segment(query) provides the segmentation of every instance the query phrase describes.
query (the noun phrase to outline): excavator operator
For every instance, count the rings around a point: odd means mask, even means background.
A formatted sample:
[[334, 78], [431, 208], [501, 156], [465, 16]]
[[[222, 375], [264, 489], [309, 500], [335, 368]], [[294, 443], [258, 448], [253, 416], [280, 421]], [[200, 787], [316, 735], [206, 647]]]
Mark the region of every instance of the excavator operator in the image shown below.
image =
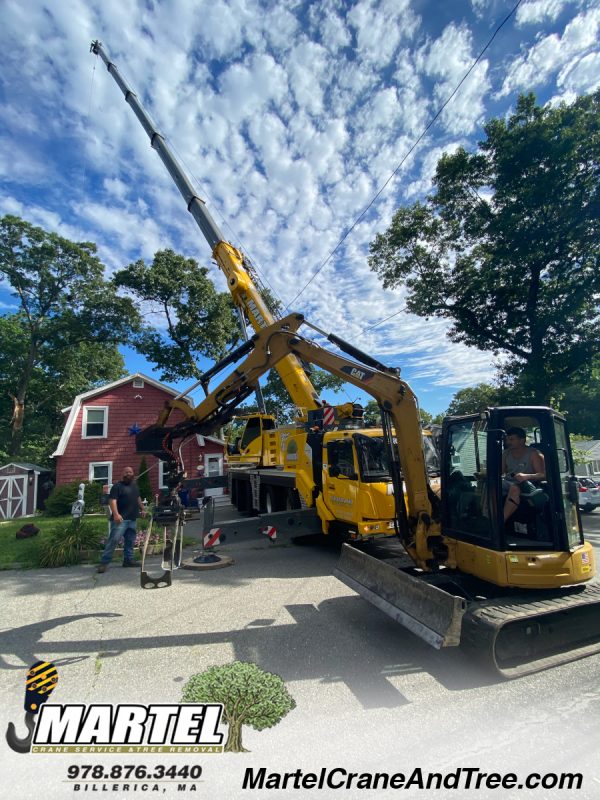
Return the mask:
[[524, 429], [519, 427], [511, 427], [506, 432], [506, 448], [503, 454], [502, 462], [503, 480], [503, 493], [507, 493], [504, 508], [504, 519], [505, 523], [516, 511], [520, 503], [523, 485], [526, 482], [539, 482], [546, 478], [544, 457], [536, 448], [526, 445], [526, 433]]

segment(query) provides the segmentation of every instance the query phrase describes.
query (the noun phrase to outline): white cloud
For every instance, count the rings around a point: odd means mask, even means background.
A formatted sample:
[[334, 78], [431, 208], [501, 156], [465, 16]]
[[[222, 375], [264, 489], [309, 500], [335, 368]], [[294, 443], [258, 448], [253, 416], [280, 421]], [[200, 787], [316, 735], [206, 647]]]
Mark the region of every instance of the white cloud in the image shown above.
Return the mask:
[[50, 179], [51, 169], [36, 152], [34, 148], [30, 148], [17, 137], [0, 137], [0, 176], [7, 182], [26, 182], [33, 186], [39, 186], [44, 184]]
[[501, 90], [497, 96], [502, 97], [519, 90], [529, 90], [546, 82], [564, 66], [578, 60], [590, 50], [596, 47], [600, 32], [600, 8], [596, 8], [580, 14], [567, 24], [561, 36], [555, 33], [541, 37], [536, 44], [510, 65]]
[[578, 0], [529, 0], [520, 5], [516, 13], [516, 22], [517, 26], [523, 26], [531, 24], [538, 24], [547, 20], [552, 21], [556, 20], [568, 4]]
[[405, 190], [405, 195], [407, 199], [413, 200], [426, 194], [431, 190], [434, 176], [436, 171], [437, 164], [442, 155], [447, 154], [452, 155], [459, 147], [462, 142], [452, 142], [442, 147], [429, 149], [423, 159], [419, 178], [408, 185]]
[[[444, 103], [467, 72], [475, 60], [472, 44], [472, 33], [465, 25], [458, 26], [452, 22], [444, 30], [439, 38], [423, 46], [417, 55], [417, 63], [425, 74], [437, 80], [434, 92], [437, 107]], [[475, 67], [441, 115], [442, 123], [450, 135], [471, 133], [483, 116], [485, 111], [484, 98], [491, 87], [487, 74], [488, 68], [488, 60], [482, 59]]]
[[557, 86], [564, 89], [568, 92], [576, 94], [580, 94], [591, 93], [600, 87], [600, 52], [594, 52], [587, 55], [571, 64], [568, 64], [560, 73], [557, 79]]
[[354, 31], [357, 43], [357, 51], [359, 60], [367, 63], [371, 62], [377, 65], [382, 66], [390, 62], [402, 38], [410, 38], [417, 29], [419, 21], [410, 8], [409, 0], [398, 0], [379, 3], [374, 0], [365, 0], [365, 2], [355, 4], [348, 14], [348, 20]]

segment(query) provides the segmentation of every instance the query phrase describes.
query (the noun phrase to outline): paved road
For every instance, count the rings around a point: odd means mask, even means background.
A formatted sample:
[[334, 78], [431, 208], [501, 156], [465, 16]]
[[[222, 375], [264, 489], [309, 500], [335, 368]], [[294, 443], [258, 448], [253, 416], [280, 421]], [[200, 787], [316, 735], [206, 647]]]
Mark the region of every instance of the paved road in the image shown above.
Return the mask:
[[[477, 767], [487, 771], [524, 773], [533, 772], [580, 771], [585, 779], [581, 791], [525, 790], [365, 791], [355, 788], [344, 793], [350, 798], [409, 797], [519, 800], [523, 798], [600, 798], [600, 775], [596, 752], [600, 729], [600, 655], [511, 682], [501, 682], [475, 668], [458, 650], [435, 651], [380, 613], [330, 575], [338, 555], [333, 547], [296, 546], [283, 539], [274, 544], [259, 535], [232, 537], [221, 549], [236, 559], [233, 567], [200, 574], [179, 570], [172, 588], [142, 593], [135, 571], [114, 567], [100, 577], [90, 567], [3, 573], [0, 585], [2, 628], [0, 635], [0, 725], [14, 720], [22, 734], [24, 671], [38, 658], [53, 660], [61, 676], [52, 702], [97, 703], [177, 703], [185, 680], [210, 665], [249, 660], [282, 677], [298, 705], [278, 726], [260, 732], [244, 728], [244, 743], [251, 753], [201, 756], [129, 756], [133, 763], [201, 763], [205, 772], [194, 796], [217, 798], [281, 798], [290, 791], [241, 788], [246, 767], [264, 767], [270, 772], [342, 767], [350, 771], [409, 772], [415, 767], [447, 772], [458, 767]], [[80, 797], [66, 781], [67, 765], [89, 763], [107, 766], [125, 762], [123, 756], [15, 755], [3, 744], [3, 796], [24, 800], [43, 794], [44, 799]], [[600, 510], [583, 517], [590, 538], [600, 550]], [[339, 789], [314, 790], [319, 798], [339, 797]], [[161, 795], [180, 796], [172, 784], [160, 784]], [[121, 787], [109, 796], [116, 798], [135, 796]], [[290, 792], [303, 799], [309, 790]]]

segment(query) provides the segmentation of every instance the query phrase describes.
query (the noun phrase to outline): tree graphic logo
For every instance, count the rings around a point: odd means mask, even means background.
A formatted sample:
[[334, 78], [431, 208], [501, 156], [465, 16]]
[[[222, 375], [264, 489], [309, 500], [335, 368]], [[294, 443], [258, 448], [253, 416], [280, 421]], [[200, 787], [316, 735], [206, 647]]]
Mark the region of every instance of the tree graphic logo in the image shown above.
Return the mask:
[[229, 726], [227, 741], [224, 750], [230, 752], [249, 752], [242, 746], [242, 726], [248, 725], [256, 730], [261, 730], [275, 726], [296, 704], [280, 676], [264, 671], [254, 663], [237, 661], [227, 665], [212, 667], [203, 672], [192, 676], [184, 686], [182, 702], [219, 703], [223, 704], [223, 719]]

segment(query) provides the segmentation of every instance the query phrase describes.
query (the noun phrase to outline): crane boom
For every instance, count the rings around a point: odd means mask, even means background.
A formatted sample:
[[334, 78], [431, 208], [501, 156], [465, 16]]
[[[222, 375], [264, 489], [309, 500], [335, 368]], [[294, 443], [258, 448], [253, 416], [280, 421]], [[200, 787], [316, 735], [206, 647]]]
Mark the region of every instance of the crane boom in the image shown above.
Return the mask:
[[[91, 52], [101, 58], [149, 137], [151, 146], [155, 149], [176, 185], [194, 219], [212, 250], [212, 256], [224, 275], [235, 305], [245, 314], [256, 332], [273, 324], [275, 319], [258, 291], [246, 266], [243, 253], [226, 240], [210, 213], [203, 199], [199, 197], [187, 176], [136, 95], [110, 60], [101, 43], [97, 40], [91, 43]], [[289, 355], [275, 366], [294, 404], [299, 408], [313, 410], [321, 406], [317, 393], [307, 376], [299, 360], [294, 355]]]

